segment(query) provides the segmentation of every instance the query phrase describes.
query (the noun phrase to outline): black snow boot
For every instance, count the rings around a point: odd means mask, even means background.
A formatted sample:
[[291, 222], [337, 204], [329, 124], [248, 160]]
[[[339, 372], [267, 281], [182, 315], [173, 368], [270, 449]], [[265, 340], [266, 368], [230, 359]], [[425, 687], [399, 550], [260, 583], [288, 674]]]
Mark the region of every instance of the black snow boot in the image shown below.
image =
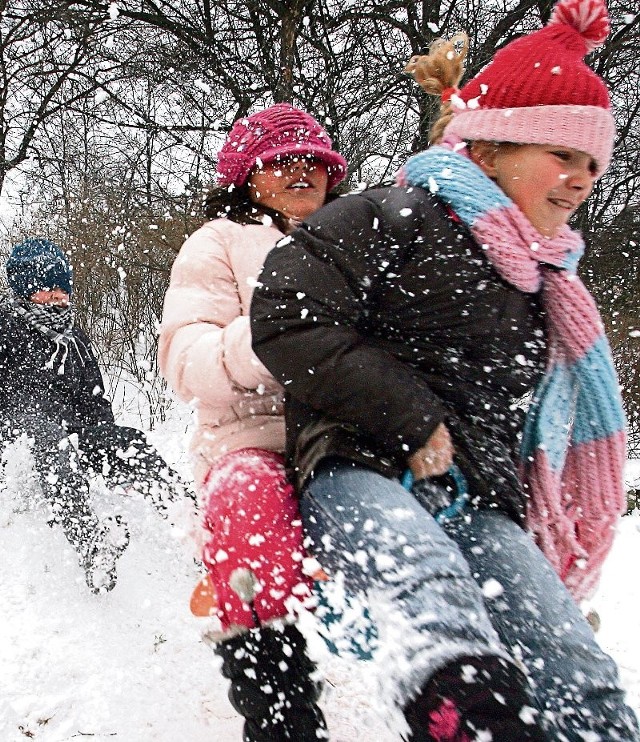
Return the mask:
[[223, 660], [222, 674], [231, 681], [229, 697], [235, 710], [245, 718], [243, 742], [317, 742], [328, 737], [324, 717], [317, 704], [321, 691], [321, 684], [314, 678], [315, 666], [306, 653], [306, 641], [295, 625], [260, 627], [217, 644], [215, 651]]
[[548, 742], [547, 738], [539, 725], [539, 715], [528, 692], [526, 677], [516, 666], [496, 656], [464, 657], [449, 664], [434, 674], [421, 691], [403, 710], [411, 732], [409, 740], [413, 742], [473, 742], [490, 738], [493, 742]]

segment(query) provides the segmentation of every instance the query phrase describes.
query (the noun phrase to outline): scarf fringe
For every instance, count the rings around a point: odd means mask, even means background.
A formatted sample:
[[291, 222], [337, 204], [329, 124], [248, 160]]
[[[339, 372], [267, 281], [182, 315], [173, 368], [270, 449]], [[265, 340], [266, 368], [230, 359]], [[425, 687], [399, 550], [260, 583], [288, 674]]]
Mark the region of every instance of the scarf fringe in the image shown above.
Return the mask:
[[49, 360], [45, 364], [45, 368], [53, 370], [55, 366], [57, 356], [62, 350], [62, 357], [57, 371], [58, 375], [65, 375], [65, 364], [69, 354], [69, 346], [74, 345], [80, 364], [85, 365], [92, 362], [92, 355], [89, 349], [73, 332], [74, 322], [74, 315], [71, 307], [54, 311], [52, 307], [36, 304], [18, 296], [2, 298], [2, 303], [12, 312], [21, 317], [31, 326], [53, 341], [55, 348]]

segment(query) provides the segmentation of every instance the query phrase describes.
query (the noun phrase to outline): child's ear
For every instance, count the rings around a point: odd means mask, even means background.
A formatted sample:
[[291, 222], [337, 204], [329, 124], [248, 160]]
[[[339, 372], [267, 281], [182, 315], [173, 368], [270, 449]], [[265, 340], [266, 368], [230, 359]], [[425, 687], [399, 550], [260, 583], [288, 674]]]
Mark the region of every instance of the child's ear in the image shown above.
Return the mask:
[[496, 175], [496, 157], [499, 147], [495, 142], [479, 141], [473, 141], [470, 147], [470, 159], [490, 178], [495, 179]]

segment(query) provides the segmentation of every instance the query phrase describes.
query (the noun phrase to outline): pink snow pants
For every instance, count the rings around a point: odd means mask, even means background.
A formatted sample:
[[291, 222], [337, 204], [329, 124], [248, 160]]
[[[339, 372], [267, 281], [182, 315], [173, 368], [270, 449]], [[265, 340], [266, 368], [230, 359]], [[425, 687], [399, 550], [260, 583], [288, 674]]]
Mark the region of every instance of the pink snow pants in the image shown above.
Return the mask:
[[208, 533], [203, 553], [203, 559], [217, 593], [217, 615], [225, 631], [242, 627], [252, 628], [276, 618], [284, 618], [291, 614], [293, 596], [303, 603], [311, 594], [312, 580], [302, 572], [304, 554], [302, 525], [292, 485], [287, 480], [282, 455], [262, 449], [246, 448], [222, 456], [209, 471], [203, 485], [204, 525]]

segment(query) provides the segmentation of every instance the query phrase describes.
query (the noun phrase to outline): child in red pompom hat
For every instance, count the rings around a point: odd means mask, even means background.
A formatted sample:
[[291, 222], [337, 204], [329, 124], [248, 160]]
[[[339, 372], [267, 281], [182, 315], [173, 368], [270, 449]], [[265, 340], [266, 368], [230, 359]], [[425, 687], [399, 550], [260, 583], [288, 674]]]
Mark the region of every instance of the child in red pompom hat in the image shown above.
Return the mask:
[[[476, 195], [467, 208], [457, 211], [481, 237], [490, 258], [519, 286], [529, 283], [515, 249], [519, 236], [509, 234], [504, 218], [509, 217], [513, 229], [523, 237], [533, 225], [532, 249], [525, 245], [528, 256], [535, 247], [540, 261], [573, 272], [583, 250], [580, 238], [566, 227], [568, 220], [589, 195], [596, 180], [609, 167], [616, 129], [605, 82], [583, 61], [586, 54], [604, 42], [609, 32], [609, 20], [603, 0], [560, 0], [545, 27], [513, 41], [497, 52], [493, 60], [460, 90], [455, 87], [461, 75], [465, 42], [461, 37], [423, 57], [414, 57], [406, 67], [427, 92], [438, 93], [448, 89], [441, 116], [432, 129], [432, 140], [477, 165], [513, 202], [510, 207]], [[532, 451], [521, 463], [522, 478], [532, 494], [527, 523], [543, 551], [577, 600], [591, 596], [613, 539], [614, 525], [625, 501], [620, 463], [625, 459], [624, 417], [619, 408], [617, 383], [594, 397], [605, 409], [615, 409], [614, 421], [601, 424], [598, 433], [581, 430], [582, 446], [570, 448], [560, 477], [540, 453], [543, 446], [532, 444], [536, 435], [543, 440], [544, 434], [530, 433]], [[561, 298], [561, 303], [573, 305], [579, 319], [556, 318], [557, 297], [552, 297], [553, 279], [545, 280], [547, 320], [552, 336], [572, 345], [554, 354], [554, 365], [565, 365], [573, 373], [586, 364], [577, 362], [589, 346], [601, 342], [601, 322], [588, 297]], [[421, 177], [418, 157], [412, 159], [399, 175], [399, 182], [415, 184]], [[452, 181], [451, 203], [464, 198], [461, 187]], [[572, 507], [565, 506], [560, 489], [579, 490], [571, 495]], [[444, 79], [438, 82], [438, 57], [446, 58]], [[570, 286], [578, 286], [572, 275]]]
[[609, 24], [603, 0], [560, 0], [545, 28], [508, 43], [475, 78], [459, 90], [467, 36], [437, 42], [427, 56], [414, 58], [408, 67], [428, 93], [440, 95], [444, 111], [431, 136], [434, 145], [408, 159], [394, 186], [352, 194], [324, 207], [267, 256], [251, 305], [253, 347], [260, 360], [286, 387], [289, 400], [287, 438], [290, 469], [295, 473], [305, 531], [314, 554], [347, 597], [364, 595], [380, 628], [371, 667], [393, 719], [402, 711], [411, 742], [538, 742], [592, 740], [638, 742], [637, 718], [627, 705], [615, 663], [601, 651], [578, 603], [594, 591], [624, 505], [625, 420], [615, 370], [595, 303], [576, 272], [584, 242], [567, 224], [608, 165], [615, 134], [606, 85], [582, 60], [589, 49], [604, 40]]

